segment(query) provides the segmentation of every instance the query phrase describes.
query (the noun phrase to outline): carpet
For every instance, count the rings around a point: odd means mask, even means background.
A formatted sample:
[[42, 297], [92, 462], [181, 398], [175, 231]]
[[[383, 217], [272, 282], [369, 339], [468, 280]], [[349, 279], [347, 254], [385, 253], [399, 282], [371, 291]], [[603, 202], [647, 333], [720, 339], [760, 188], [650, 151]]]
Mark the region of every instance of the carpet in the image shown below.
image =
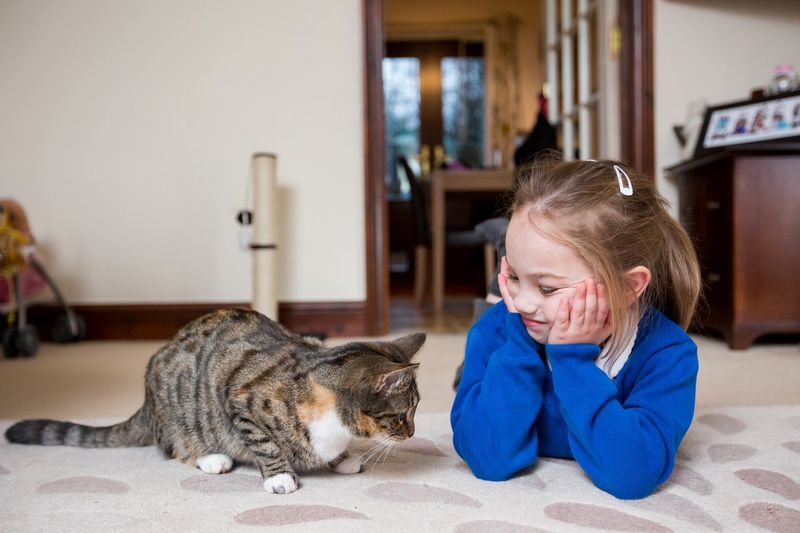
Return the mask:
[[[660, 533], [674, 531], [755, 531], [800, 532], [800, 406], [717, 408], [699, 412], [680, 450], [674, 474], [654, 495], [639, 501], [620, 501], [594, 487], [573, 461], [542, 459], [535, 468], [503, 483], [478, 481], [454, 452], [447, 413], [417, 415], [415, 437], [389, 452], [373, 453], [363, 473], [355, 475], [323, 473], [301, 476], [301, 490], [286, 496], [266, 494], [256, 470], [241, 467], [228, 474], [212, 476], [161, 456], [155, 448], [89, 449], [11, 445], [0, 439], [0, 531], [134, 532], [139, 531], [247, 531], [279, 528], [283, 532], [333, 531], [362, 532], [389, 531], [483, 532], [636, 531]], [[362, 453], [368, 450], [359, 442], [354, 451]], [[0, 428], [4, 432], [11, 422], [3, 421]], [[84, 421], [103, 424], [110, 420]]]

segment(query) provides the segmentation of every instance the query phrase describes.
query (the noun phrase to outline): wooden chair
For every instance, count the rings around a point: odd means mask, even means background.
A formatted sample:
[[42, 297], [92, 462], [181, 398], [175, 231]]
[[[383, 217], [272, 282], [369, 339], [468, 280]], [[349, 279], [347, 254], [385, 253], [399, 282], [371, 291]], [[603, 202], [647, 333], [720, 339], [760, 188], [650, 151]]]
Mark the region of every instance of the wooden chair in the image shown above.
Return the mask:
[[[402, 155], [396, 158], [406, 176], [410, 188], [412, 209], [415, 231], [414, 284], [414, 299], [416, 307], [422, 307], [430, 290], [432, 266], [431, 261], [431, 231], [429, 223], [423, 188], [419, 180], [411, 168], [406, 158]], [[448, 231], [445, 238], [447, 246], [482, 246], [484, 250], [484, 267], [488, 286], [494, 276], [496, 260], [495, 244], [486, 241], [482, 235], [473, 229], [464, 231]]]

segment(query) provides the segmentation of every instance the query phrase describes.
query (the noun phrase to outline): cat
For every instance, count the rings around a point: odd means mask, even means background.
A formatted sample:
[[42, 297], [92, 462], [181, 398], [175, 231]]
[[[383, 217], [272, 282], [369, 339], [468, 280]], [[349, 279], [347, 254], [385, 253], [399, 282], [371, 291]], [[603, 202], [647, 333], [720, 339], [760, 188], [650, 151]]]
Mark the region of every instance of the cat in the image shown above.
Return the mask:
[[425, 333], [411, 334], [391, 341], [355, 342], [327, 348], [318, 340], [300, 336], [257, 312], [243, 309], [226, 309], [200, 317], [181, 329], [174, 338], [151, 357], [145, 374], [145, 402], [129, 420], [107, 427], [92, 427], [67, 422], [47, 420], [25, 420], [12, 425], [5, 434], [11, 443], [91, 447], [158, 446], [166, 456], [197, 467], [209, 475], [230, 472], [235, 462], [259, 468], [266, 491], [278, 494], [292, 493], [300, 487], [297, 474], [327, 467], [345, 475], [362, 471], [362, 463], [346, 451], [354, 436], [375, 439], [389, 445], [413, 436], [415, 411], [419, 400], [415, 374], [418, 364], [410, 361], [426, 341]]

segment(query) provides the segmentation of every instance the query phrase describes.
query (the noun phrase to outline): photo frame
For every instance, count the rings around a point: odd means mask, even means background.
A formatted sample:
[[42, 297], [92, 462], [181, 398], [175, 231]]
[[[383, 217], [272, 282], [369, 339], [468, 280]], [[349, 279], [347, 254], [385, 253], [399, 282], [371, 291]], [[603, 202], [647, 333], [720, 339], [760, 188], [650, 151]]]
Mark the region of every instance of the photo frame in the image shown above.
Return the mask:
[[789, 93], [775, 95], [709, 107], [706, 111], [704, 121], [697, 138], [694, 155], [696, 157], [727, 147], [739, 145], [747, 145], [769, 141], [800, 141], [800, 90]]

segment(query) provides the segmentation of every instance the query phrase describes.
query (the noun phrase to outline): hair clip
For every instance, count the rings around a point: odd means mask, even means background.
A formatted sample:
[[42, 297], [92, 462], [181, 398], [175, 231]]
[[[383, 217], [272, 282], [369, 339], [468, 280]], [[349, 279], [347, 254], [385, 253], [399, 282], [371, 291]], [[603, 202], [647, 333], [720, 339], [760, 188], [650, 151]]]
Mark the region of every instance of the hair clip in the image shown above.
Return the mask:
[[[633, 196], [633, 189], [631, 181], [628, 175], [622, 168], [615, 164], [613, 167], [615, 171], [617, 178], [621, 194], [628, 196]], [[622, 176], [624, 176], [627, 183], [623, 182]]]

